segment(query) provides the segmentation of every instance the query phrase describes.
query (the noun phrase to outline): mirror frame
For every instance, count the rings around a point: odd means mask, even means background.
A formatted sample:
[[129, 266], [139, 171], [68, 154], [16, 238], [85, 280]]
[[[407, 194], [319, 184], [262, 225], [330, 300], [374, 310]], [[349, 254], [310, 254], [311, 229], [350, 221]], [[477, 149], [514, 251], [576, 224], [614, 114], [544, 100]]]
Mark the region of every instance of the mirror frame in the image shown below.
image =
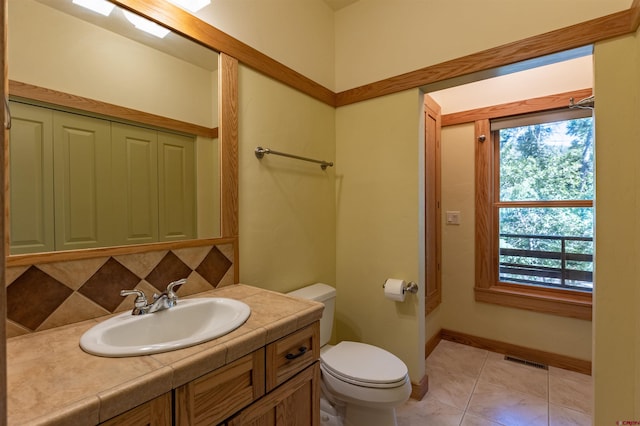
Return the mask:
[[[8, 176], [7, 172], [8, 134], [6, 130], [4, 152], [5, 156], [4, 191], [3, 205], [5, 221], [4, 231], [5, 235], [3, 247], [6, 267], [107, 256], [177, 248], [234, 243], [237, 255], [238, 223], [238, 60], [222, 51], [228, 36], [215, 28], [178, 7], [167, 2], [161, 5], [153, 3], [149, 0], [108, 0], [113, 3], [161, 24], [175, 32], [219, 53], [219, 86], [218, 107], [219, 121], [217, 134], [220, 145], [220, 206], [221, 235], [217, 238], [189, 240], [124, 246], [6, 256], [9, 252], [8, 227]], [[56, 92], [44, 90], [35, 86], [23, 87], [6, 81], [5, 94], [32, 98], [36, 95], [41, 96], [57, 96]], [[125, 115], [136, 111], [113, 106]], [[76, 101], [86, 103], [86, 99], [77, 97]], [[32, 95], [25, 96], [25, 91]]]

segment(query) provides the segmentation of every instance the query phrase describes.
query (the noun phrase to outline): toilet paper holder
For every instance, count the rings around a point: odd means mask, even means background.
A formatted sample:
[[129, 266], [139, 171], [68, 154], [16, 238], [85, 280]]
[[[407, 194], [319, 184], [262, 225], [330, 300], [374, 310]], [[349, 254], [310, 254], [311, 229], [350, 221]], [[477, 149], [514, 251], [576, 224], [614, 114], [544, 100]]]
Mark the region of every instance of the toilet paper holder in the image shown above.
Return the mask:
[[[409, 293], [416, 294], [418, 291], [418, 284], [412, 281], [407, 283], [403, 289], [403, 293]], [[384, 288], [386, 283], [386, 279], [384, 284], [381, 286]]]

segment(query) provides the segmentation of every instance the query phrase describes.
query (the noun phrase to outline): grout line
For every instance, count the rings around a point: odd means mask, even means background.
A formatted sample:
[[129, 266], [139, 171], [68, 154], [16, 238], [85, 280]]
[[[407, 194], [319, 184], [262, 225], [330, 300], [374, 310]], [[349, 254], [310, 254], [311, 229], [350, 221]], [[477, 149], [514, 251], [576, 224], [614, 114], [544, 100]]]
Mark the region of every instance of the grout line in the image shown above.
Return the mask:
[[550, 386], [550, 370], [548, 370], [547, 373], [547, 423], [549, 426], [551, 425], [550, 410], [550, 395], [551, 391]]
[[481, 368], [480, 368], [478, 376], [475, 379], [474, 385], [472, 390], [470, 394], [466, 405], [463, 411], [463, 414], [460, 420], [459, 426], [461, 426], [464, 419], [467, 413], [469, 406], [471, 400], [478, 384], [479, 380], [486, 365], [488, 358], [489, 351], [485, 349], [485, 355], [483, 363]]

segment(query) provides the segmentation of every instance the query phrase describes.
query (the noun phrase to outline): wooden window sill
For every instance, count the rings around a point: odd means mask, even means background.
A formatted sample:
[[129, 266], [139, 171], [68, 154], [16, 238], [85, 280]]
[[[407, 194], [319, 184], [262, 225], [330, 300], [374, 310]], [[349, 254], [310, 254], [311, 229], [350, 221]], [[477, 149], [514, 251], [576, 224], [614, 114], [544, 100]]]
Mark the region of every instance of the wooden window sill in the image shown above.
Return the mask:
[[585, 292], [575, 292], [544, 288], [538, 288], [500, 283], [487, 288], [474, 287], [476, 301], [523, 309], [579, 319], [592, 320], [592, 294]]

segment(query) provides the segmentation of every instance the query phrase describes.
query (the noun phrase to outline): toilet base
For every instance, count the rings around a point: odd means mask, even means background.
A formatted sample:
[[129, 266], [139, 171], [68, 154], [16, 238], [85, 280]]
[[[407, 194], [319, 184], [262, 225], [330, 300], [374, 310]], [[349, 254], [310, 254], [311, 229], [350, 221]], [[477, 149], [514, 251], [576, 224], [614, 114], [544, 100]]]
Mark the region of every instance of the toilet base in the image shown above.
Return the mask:
[[374, 408], [350, 404], [340, 405], [330, 402], [327, 398], [325, 394], [322, 393], [320, 405], [320, 420], [321, 426], [397, 426], [396, 415], [395, 408]]
[[320, 422], [321, 426], [345, 426], [342, 419], [344, 410], [334, 405], [327, 400], [323, 394], [320, 401]]
[[395, 408], [380, 408], [364, 407], [355, 405], [347, 404], [344, 422], [344, 426], [360, 426], [364, 425], [371, 426], [397, 426], [396, 415]]

